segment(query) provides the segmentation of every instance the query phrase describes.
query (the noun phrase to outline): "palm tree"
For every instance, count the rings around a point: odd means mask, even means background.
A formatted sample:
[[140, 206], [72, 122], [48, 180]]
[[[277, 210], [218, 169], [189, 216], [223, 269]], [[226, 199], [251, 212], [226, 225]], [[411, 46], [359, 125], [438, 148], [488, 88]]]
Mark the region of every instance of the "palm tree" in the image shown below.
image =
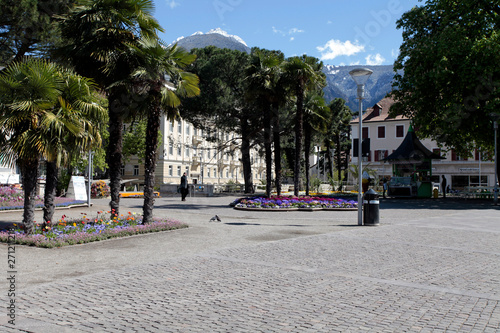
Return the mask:
[[[60, 165], [69, 163], [71, 155], [80, 155], [92, 148], [97, 148], [101, 145], [100, 124], [105, 123], [107, 114], [105, 109], [97, 103], [102, 99], [95, 93], [96, 86], [91, 80], [76, 75], [73, 71], [61, 68], [61, 74], [64, 80], [64, 84], [61, 88], [61, 97], [55, 106], [53, 112], [56, 117], [52, 122], [47, 130], [47, 137], [51, 139], [47, 144], [46, 169], [46, 183], [44, 197], [44, 212], [42, 229], [45, 230], [51, 223], [55, 209], [54, 201]], [[65, 130], [64, 123], [77, 124], [79, 129], [76, 135], [72, 132]]]
[[309, 161], [312, 138], [314, 133], [326, 133], [327, 129], [327, 119], [330, 118], [330, 110], [326, 104], [324, 98], [316, 92], [307, 92], [304, 102], [304, 147], [306, 186], [306, 195], [309, 195], [310, 185], [309, 175], [310, 165], [310, 161]]
[[132, 76], [139, 93], [144, 99], [142, 106], [146, 107], [147, 120], [145, 166], [144, 202], [143, 209], [143, 223], [148, 223], [152, 221], [153, 214], [156, 155], [161, 115], [164, 111], [168, 119], [172, 120], [178, 116], [178, 108], [181, 103], [180, 97], [193, 97], [201, 94], [198, 86], [199, 80], [196, 75], [183, 70], [195, 60], [196, 56], [175, 45], [166, 48], [155, 38], [144, 37], [137, 45], [133, 44], [130, 45], [133, 55], [140, 59], [140, 64]]
[[[17, 163], [21, 169], [23, 187], [25, 196], [23, 221], [26, 233], [32, 234], [34, 226], [34, 208], [40, 159], [44, 158], [53, 161], [61, 145], [61, 137], [66, 133], [76, 136], [82, 136], [84, 129], [79, 117], [79, 110], [85, 109], [86, 99], [92, 92], [92, 85], [87, 79], [74, 77], [79, 83], [83, 89], [77, 93], [67, 87], [68, 77], [61, 68], [54, 64], [40, 59], [28, 59], [21, 62], [12, 64], [0, 74], [0, 127], [2, 131], [0, 139], [1, 150], [0, 159], [12, 164]], [[88, 110], [95, 110], [91, 105]]]
[[59, 50], [58, 55], [74, 66], [78, 73], [94, 79], [106, 93], [109, 101], [109, 139], [107, 151], [107, 161], [109, 169], [111, 196], [111, 217], [119, 216], [119, 194], [121, 182], [122, 152], [122, 133], [124, 120], [133, 115], [134, 111], [143, 100], [134, 100], [126, 86], [113, 84], [128, 79], [138, 64], [138, 60], [130, 56], [130, 44], [138, 42], [141, 37], [157, 38], [157, 32], [163, 30], [153, 15], [154, 11], [154, 6], [151, 0], [83, 0], [65, 19], [62, 25], [62, 32], [67, 44]]
[[[265, 157], [266, 165], [266, 195], [268, 198], [271, 194], [272, 182], [272, 142], [273, 134], [278, 140], [274, 140], [277, 151], [275, 155], [275, 161], [281, 159], [279, 152], [279, 107], [283, 100], [285, 95], [281, 85], [279, 83], [282, 72], [281, 65], [284, 60], [284, 55], [279, 51], [273, 51], [254, 49], [251, 57], [250, 64], [246, 70], [247, 80], [248, 85], [247, 98], [251, 100], [258, 100], [257, 104], [261, 110], [263, 117]], [[281, 167], [278, 161], [276, 173], [276, 185], [279, 196], [280, 193], [280, 180]]]
[[284, 66], [285, 74], [285, 81], [292, 91], [296, 98], [295, 138], [295, 150], [294, 173], [294, 196], [299, 194], [300, 167], [300, 158], [302, 150], [303, 128], [304, 98], [306, 90], [313, 90], [323, 88], [326, 84], [326, 80], [325, 76], [321, 71], [323, 64], [315, 58], [304, 55], [300, 57], [296, 56], [288, 59]]

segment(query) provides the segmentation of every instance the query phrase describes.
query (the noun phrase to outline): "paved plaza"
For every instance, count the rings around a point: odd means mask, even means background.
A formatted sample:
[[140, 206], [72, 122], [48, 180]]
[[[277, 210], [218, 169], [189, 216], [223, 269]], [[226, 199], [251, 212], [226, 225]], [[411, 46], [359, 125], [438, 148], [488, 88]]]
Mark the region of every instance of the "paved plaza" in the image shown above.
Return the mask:
[[[500, 209], [489, 202], [466, 201], [461, 199], [431, 200], [381, 199], [380, 227], [357, 226], [357, 211], [275, 212], [240, 211], [227, 206], [235, 197], [201, 197], [181, 202], [179, 198], [161, 198], [156, 200], [155, 215], [171, 217], [189, 223], [188, 229], [129, 237], [82, 245], [52, 249], [16, 246], [16, 325], [8, 325], [8, 290], [7, 245], [0, 244], [5, 260], [1, 295], [3, 313], [0, 317], [0, 332], [377, 332], [500, 332]], [[91, 208], [75, 208], [56, 211], [56, 216], [93, 216], [97, 210], [107, 210], [107, 200], [96, 200]], [[121, 212], [142, 212], [142, 199], [121, 199]], [[22, 221], [22, 212], [0, 213], [0, 221]], [[208, 222], [217, 213], [223, 222]], [[41, 220], [41, 212], [37, 212], [37, 219]]]

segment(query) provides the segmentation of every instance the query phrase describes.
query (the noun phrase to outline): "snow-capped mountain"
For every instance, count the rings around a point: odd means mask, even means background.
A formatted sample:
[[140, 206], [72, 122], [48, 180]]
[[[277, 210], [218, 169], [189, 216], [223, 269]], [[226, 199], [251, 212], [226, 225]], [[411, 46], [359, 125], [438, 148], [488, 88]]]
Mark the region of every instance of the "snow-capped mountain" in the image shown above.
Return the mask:
[[[328, 102], [337, 97], [343, 98], [348, 106], [354, 111], [358, 111], [357, 91], [355, 83], [350, 76], [348, 72], [357, 67], [366, 67], [374, 71], [365, 86], [365, 98], [363, 102], [363, 108], [365, 109], [372, 106], [383, 98], [387, 93], [391, 91], [391, 86], [394, 74], [392, 65], [382, 66], [339, 66], [325, 65], [323, 70], [327, 78], [327, 85], [324, 89], [325, 95], [325, 100]], [[197, 32], [190, 36], [186, 37], [180, 37], [174, 42], [188, 50], [195, 48], [202, 48], [211, 45], [221, 48], [227, 48], [249, 53], [252, 49], [238, 36], [229, 34], [218, 27], [217, 29], [213, 29], [206, 33], [201, 32]]]
[[248, 53], [250, 53], [251, 50], [247, 45], [239, 36], [229, 34], [225, 31], [219, 28], [213, 29], [206, 33], [196, 32], [192, 35], [187, 37], [181, 37], [177, 39], [174, 43], [176, 43], [180, 46], [188, 50], [195, 48], [202, 48], [211, 45], [221, 48], [227, 48], [237, 50]]

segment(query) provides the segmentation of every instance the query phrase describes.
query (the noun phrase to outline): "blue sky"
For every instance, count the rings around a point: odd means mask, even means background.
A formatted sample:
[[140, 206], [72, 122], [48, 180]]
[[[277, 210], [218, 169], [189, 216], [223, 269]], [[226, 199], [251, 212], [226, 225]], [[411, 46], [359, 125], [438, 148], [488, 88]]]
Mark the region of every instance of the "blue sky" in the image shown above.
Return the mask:
[[336, 65], [388, 65], [393, 64], [402, 40], [402, 31], [396, 28], [396, 22], [402, 14], [417, 5], [424, 5], [420, 0], [309, 0], [305, 1], [283, 0], [157, 0], [155, 16], [166, 31], [161, 37], [165, 42], [170, 43], [182, 36], [188, 36], [199, 31], [205, 33], [213, 29], [220, 28], [229, 34], [241, 37], [249, 47], [257, 46], [265, 49], [281, 50], [287, 57], [304, 54], [321, 59], [325, 64]]

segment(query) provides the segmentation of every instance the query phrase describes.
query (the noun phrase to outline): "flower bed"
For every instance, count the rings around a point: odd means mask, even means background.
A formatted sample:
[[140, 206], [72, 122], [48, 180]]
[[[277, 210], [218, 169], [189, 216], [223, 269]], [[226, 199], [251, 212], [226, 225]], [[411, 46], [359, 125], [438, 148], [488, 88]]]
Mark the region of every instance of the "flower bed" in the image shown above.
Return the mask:
[[267, 209], [279, 211], [292, 210], [307, 210], [311, 211], [324, 209], [329, 210], [353, 210], [357, 209], [357, 201], [344, 198], [339, 198], [324, 196], [273, 196], [269, 198], [254, 196], [256, 197], [241, 198], [232, 203], [232, 206], [236, 209]]
[[187, 225], [179, 221], [171, 219], [156, 219], [151, 223], [145, 224], [141, 224], [141, 217], [138, 217], [136, 213], [129, 212], [127, 216], [123, 216], [110, 220], [103, 215], [110, 212], [98, 212], [97, 218], [90, 219], [85, 216], [79, 219], [67, 220], [65, 215], [57, 222], [52, 224], [46, 232], [42, 232], [41, 225], [35, 225], [35, 232], [31, 235], [27, 235], [19, 228], [13, 231], [7, 232], [6, 231], [0, 232], [0, 242], [26, 245], [49, 248], [70, 245], [81, 244], [113, 238], [155, 232], [179, 229], [188, 227]]
[[[0, 211], [9, 210], [24, 209], [24, 194], [22, 190], [16, 188], [12, 188], [7, 186], [2, 186], [0, 189]], [[56, 207], [66, 207], [72, 205], [85, 203], [87, 201], [78, 201], [71, 198], [55, 197], [54, 199], [54, 203]], [[44, 205], [43, 201], [43, 197], [37, 196], [35, 198], [35, 208], [42, 208]]]

